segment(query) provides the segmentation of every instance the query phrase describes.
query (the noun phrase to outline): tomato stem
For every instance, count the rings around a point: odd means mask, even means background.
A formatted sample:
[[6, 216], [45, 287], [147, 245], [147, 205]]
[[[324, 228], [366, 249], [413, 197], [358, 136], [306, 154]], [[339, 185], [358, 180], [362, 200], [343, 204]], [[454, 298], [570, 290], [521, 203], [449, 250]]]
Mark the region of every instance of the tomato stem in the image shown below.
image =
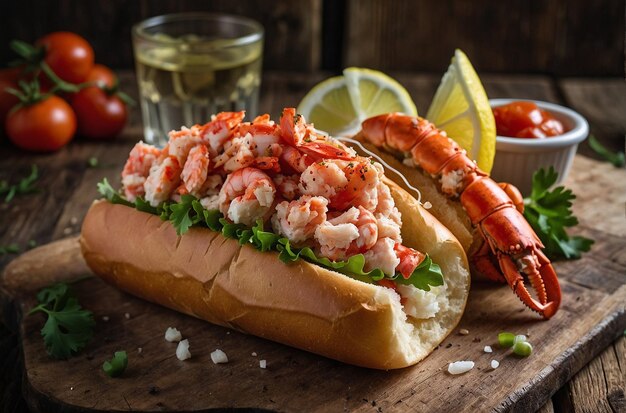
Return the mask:
[[48, 64], [42, 61], [40, 64], [41, 68], [44, 73], [54, 84], [53, 90], [57, 91], [58, 90], [70, 93], [76, 93], [81, 89], [80, 85], [76, 85], [65, 81], [59, 78], [49, 66]]
[[123, 102], [129, 106], [135, 106], [136, 104], [135, 100], [130, 97], [130, 96], [123, 92], [118, 90], [116, 93], [116, 94]]
[[120, 98], [123, 102], [129, 106], [135, 106], [136, 102], [127, 94], [119, 90], [119, 79], [116, 78], [114, 84], [110, 87], [105, 84], [97, 84], [96, 86], [105, 92], [109, 97], [114, 95]]
[[5, 91], [17, 97], [20, 102], [10, 110], [14, 111], [25, 106], [32, 105], [46, 99], [52, 95], [54, 95], [54, 89], [44, 94], [42, 94], [36, 75], [34, 81], [28, 82], [22, 80], [18, 81], [19, 89], [11, 88], [6, 88]]
[[[15, 66], [26, 65], [26, 72], [32, 72], [34, 80], [30, 83], [20, 82], [20, 90], [11, 88], [5, 91], [16, 96], [20, 101], [19, 106], [31, 105], [59, 92], [76, 93], [85, 88], [94, 86], [100, 88], [108, 95], [117, 95], [126, 105], [133, 106], [137, 103], [128, 95], [119, 90], [119, 82], [116, 78], [115, 84], [111, 87], [95, 82], [86, 82], [75, 84], [61, 79], [48, 64], [44, 60], [47, 54], [47, 48], [40, 46], [36, 46], [20, 40], [12, 40], [10, 44], [11, 49], [20, 57], [11, 64]], [[37, 79], [42, 72], [52, 82], [52, 87], [48, 93], [42, 94]]]

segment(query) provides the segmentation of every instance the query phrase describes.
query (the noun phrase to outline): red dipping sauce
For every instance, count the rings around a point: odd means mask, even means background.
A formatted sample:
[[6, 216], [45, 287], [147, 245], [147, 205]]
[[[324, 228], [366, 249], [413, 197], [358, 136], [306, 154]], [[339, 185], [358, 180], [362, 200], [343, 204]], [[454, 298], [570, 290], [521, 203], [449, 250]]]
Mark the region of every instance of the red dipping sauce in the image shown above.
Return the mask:
[[497, 131], [497, 135], [501, 136], [523, 138], [545, 138], [560, 135], [564, 133], [564, 125], [550, 113], [538, 107], [535, 103], [527, 101], [515, 101], [506, 105], [493, 108]]

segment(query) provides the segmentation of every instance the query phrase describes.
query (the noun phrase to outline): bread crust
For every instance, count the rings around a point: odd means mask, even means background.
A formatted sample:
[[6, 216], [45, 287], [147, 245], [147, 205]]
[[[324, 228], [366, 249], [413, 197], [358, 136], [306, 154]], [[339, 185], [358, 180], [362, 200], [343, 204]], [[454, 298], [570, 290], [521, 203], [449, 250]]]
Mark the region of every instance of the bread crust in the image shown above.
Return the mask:
[[389, 289], [361, 282], [302, 260], [287, 265], [280, 261], [275, 252], [261, 252], [248, 245], [241, 247], [236, 241], [205, 228], [192, 228], [182, 236], [178, 236], [170, 223], [161, 221], [159, 217], [105, 201], [94, 201], [83, 223], [80, 240], [82, 254], [93, 272], [112, 285], [134, 295], [210, 322], [309, 351], [351, 364], [378, 369], [391, 369], [405, 367], [416, 363], [432, 351], [458, 323], [464, 309], [469, 289], [469, 272], [465, 255], [462, 248], [454, 236], [402, 189], [389, 181], [391, 191], [404, 220], [402, 231], [404, 243], [428, 253], [442, 268], [446, 282], [444, 306], [433, 320], [406, 320], [396, 293]]

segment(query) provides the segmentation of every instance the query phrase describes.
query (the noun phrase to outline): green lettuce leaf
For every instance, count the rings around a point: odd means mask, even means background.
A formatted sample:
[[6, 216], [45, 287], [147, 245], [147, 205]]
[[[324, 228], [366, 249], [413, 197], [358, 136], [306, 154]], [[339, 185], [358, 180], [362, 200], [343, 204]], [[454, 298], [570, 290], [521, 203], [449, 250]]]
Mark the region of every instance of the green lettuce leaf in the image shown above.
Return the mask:
[[217, 232], [221, 232], [222, 228], [222, 223], [221, 225], [220, 219], [222, 218], [222, 214], [217, 210], [207, 210], [203, 210], [204, 224], [210, 229]]

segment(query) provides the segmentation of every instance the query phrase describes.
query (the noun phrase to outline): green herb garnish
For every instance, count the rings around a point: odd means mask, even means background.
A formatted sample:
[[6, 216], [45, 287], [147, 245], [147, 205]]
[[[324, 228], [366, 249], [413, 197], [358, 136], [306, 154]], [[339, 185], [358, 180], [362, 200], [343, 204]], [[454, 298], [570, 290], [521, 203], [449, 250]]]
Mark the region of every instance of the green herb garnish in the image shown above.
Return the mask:
[[103, 371], [110, 377], [117, 377], [121, 375], [125, 370], [128, 364], [128, 359], [126, 351], [118, 351], [114, 353], [114, 357], [109, 361], [105, 361], [103, 364]]
[[122, 204], [128, 206], [135, 207], [135, 204], [132, 203], [123, 198], [110, 184], [106, 178], [104, 178], [103, 181], [97, 184], [97, 189], [99, 193], [112, 203], [117, 204]]
[[279, 259], [286, 263], [290, 263], [302, 259], [339, 272], [361, 281], [369, 283], [375, 283], [385, 278], [393, 280], [399, 284], [412, 285], [422, 290], [429, 291], [431, 286], [440, 286], [444, 284], [443, 276], [440, 268], [427, 254], [423, 261], [413, 272], [407, 280], [399, 273], [391, 277], [385, 275], [379, 268], [368, 272], [364, 271], [365, 257], [361, 254], [354, 255], [343, 261], [332, 261], [324, 257], [318, 257], [310, 247], [293, 248], [288, 239], [264, 230], [262, 219], [258, 221], [253, 227], [249, 228], [242, 224], [234, 224], [225, 219], [219, 211], [204, 209], [198, 199], [190, 195], [183, 195], [180, 202], [165, 202], [156, 207], [152, 207], [143, 199], [139, 197], [132, 203], [126, 200], [105, 180], [97, 185], [99, 192], [111, 203], [131, 206], [141, 211], [159, 215], [162, 220], [170, 222], [176, 230], [178, 235], [183, 235], [193, 226], [207, 227], [214, 231], [220, 231], [225, 237], [238, 240], [240, 245], [248, 244], [261, 251], [275, 251], [279, 253]]
[[97, 157], [90, 157], [87, 163], [88, 167], [92, 168], [96, 168], [98, 166], [99, 162], [99, 161]]
[[16, 195], [22, 195], [32, 193], [37, 191], [37, 188], [33, 185], [38, 178], [38, 169], [36, 165], [32, 165], [30, 174], [26, 177], [20, 180], [18, 184], [11, 185], [5, 180], [0, 181], [0, 196], [5, 195], [4, 202], [7, 203], [11, 202]]
[[589, 137], [589, 145], [596, 153], [616, 167], [623, 167], [626, 163], [625, 155], [623, 151], [613, 152], [604, 146], [591, 134]]
[[580, 258], [582, 252], [589, 251], [594, 241], [581, 236], [568, 236], [566, 228], [578, 225], [578, 220], [572, 213], [571, 206], [575, 196], [572, 191], [562, 186], [557, 187], [549, 192], [549, 188], [556, 183], [558, 174], [551, 166], [547, 172], [542, 168], [535, 172], [532, 179], [532, 189], [530, 197], [524, 199], [525, 210], [524, 215], [545, 246], [545, 254], [552, 259], [563, 257], [567, 259]]
[[37, 295], [39, 304], [30, 311], [29, 315], [38, 312], [44, 312], [48, 318], [41, 331], [48, 354], [52, 357], [58, 359], [66, 359], [83, 349], [92, 337], [95, 324], [93, 313], [82, 308], [66, 283], [61, 283], [42, 289]]
[[171, 212], [170, 216], [170, 220], [176, 229], [178, 235], [181, 235], [187, 232], [190, 227], [194, 224], [194, 221], [199, 222], [197, 218], [197, 211], [193, 207], [193, 202], [195, 201], [199, 203], [196, 198], [190, 195], [182, 195], [180, 203], [172, 203], [169, 208]]
[[0, 257], [1, 255], [10, 254], [16, 254], [20, 252], [20, 248], [18, 244], [13, 243], [6, 246], [0, 246]]

